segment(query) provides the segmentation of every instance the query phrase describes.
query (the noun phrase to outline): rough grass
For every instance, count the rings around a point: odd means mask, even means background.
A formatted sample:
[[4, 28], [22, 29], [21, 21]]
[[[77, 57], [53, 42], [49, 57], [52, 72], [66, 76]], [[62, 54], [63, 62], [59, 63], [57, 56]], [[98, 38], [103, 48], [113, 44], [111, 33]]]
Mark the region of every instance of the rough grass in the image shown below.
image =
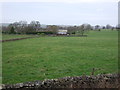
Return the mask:
[[40, 80], [47, 79], [63, 77], [68, 76], [79, 76], [85, 74], [90, 75], [92, 71], [92, 68], [95, 68], [100, 69], [95, 72], [95, 74], [104, 73], [116, 73], [118, 69], [117, 70], [118, 64], [118, 38], [117, 31], [106, 30], [102, 30], [101, 32], [97, 31], [93, 31], [89, 32], [88, 37], [46, 37], [34, 38], [23, 40], [16, 41], [12, 42], [6, 42], [2, 44], [3, 46], [3, 61], [2, 59], [3, 65], [3, 83], [7, 84], [8, 83], [10, 84], [36, 80]]

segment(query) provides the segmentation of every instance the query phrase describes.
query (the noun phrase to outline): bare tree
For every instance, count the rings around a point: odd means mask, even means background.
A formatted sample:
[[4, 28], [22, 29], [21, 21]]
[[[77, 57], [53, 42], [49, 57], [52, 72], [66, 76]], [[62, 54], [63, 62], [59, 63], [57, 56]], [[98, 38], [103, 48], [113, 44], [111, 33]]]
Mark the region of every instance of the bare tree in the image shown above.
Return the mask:
[[35, 31], [39, 31], [41, 26], [39, 21], [31, 21], [29, 26], [31, 26]]
[[15, 32], [19, 34], [23, 34], [24, 33], [25, 35], [26, 31], [25, 33], [25, 29], [27, 26], [27, 21], [21, 21], [17, 22], [14, 22], [12, 25], [15, 30]]
[[19, 24], [19, 29], [20, 33], [21, 33], [25, 34], [26, 33], [27, 21], [20, 21]]
[[84, 33], [92, 29], [91, 25], [89, 24], [81, 24], [83, 25], [79, 26], [79, 28], [77, 32], [81, 34], [82, 35], [84, 35]]
[[48, 25], [47, 28], [48, 31], [52, 31], [55, 35], [57, 32], [59, 27], [56, 25]]
[[95, 28], [95, 30], [101, 31], [101, 26], [100, 25], [96, 25]]
[[84, 30], [91, 30], [92, 28], [90, 24], [83, 24], [84, 28]]
[[112, 29], [112, 26], [108, 24], [106, 25], [106, 29]]

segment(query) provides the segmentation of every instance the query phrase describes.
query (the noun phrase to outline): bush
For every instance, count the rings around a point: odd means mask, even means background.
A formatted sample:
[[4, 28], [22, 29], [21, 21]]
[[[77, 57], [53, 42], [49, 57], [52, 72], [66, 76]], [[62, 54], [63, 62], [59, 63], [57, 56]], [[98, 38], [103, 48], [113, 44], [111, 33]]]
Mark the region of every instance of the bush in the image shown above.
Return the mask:
[[53, 32], [51, 31], [46, 31], [42, 32], [37, 32], [38, 35], [39, 33], [39, 35], [43, 33], [46, 35], [53, 34]]
[[75, 34], [75, 32], [72, 32], [72, 34]]
[[39, 34], [42, 36], [43, 36], [46, 34], [44, 33]]
[[40, 35], [40, 33], [37, 33], [37, 35]]

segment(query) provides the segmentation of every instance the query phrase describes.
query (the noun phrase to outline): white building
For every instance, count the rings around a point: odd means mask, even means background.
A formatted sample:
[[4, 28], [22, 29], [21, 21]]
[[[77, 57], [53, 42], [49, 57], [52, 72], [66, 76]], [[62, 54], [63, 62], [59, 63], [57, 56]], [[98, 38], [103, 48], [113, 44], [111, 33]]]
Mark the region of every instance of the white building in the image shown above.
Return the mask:
[[58, 34], [64, 35], [67, 34], [67, 30], [64, 30], [60, 29], [59, 31], [58, 29]]

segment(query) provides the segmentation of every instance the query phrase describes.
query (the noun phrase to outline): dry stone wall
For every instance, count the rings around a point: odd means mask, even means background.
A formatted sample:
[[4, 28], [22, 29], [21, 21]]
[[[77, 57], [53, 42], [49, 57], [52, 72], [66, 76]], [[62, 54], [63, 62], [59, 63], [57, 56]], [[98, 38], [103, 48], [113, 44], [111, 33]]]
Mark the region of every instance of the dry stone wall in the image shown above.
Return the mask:
[[2, 85], [2, 87], [4, 90], [16, 88], [17, 89], [33, 88], [35, 90], [35, 89], [37, 90], [41, 88], [120, 88], [120, 74], [103, 74], [101, 75], [91, 76], [87, 76], [83, 75], [85, 76], [68, 77], [61, 78], [57, 79], [51, 79], [40, 81], [41, 80], [31, 82], [21, 83], [13, 84], [9, 85], [5, 84], [7, 85]]

